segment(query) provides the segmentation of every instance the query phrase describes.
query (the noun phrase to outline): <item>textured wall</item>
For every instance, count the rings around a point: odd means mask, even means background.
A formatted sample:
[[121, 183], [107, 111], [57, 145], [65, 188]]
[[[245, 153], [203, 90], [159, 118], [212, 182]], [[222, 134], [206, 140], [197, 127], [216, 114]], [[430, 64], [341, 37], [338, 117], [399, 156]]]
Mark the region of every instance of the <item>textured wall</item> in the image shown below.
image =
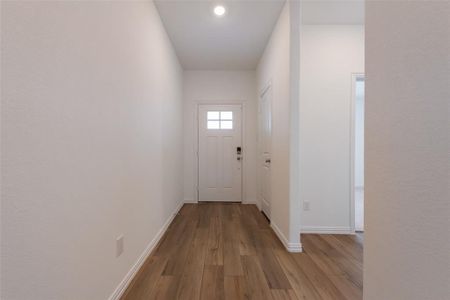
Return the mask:
[[352, 73], [364, 73], [364, 25], [303, 25], [301, 29], [300, 94], [300, 191], [301, 199], [310, 203], [310, 210], [302, 212], [302, 229], [306, 231], [318, 232], [325, 231], [350, 231], [352, 226], [350, 206], [351, 130]]
[[[2, 55], [1, 74], [2, 101], [1, 124], [2, 202], [1, 221], [2, 232], [1, 300], [105, 299], [110, 296], [182, 199], [182, 71], [152, 2], [2, 2], [1, 20]], [[116, 259], [115, 239], [124, 234], [125, 252]]]
[[289, 88], [290, 78], [289, 58], [290, 52], [289, 4], [286, 4], [282, 11], [266, 48], [257, 68], [257, 79], [258, 97], [263, 89], [271, 82], [272, 88], [272, 125], [271, 148], [271, 221], [276, 225], [288, 239], [290, 230], [289, 215], [289, 178], [290, 122], [289, 114], [290, 104], [290, 92]]
[[450, 293], [450, 160], [449, 108], [450, 60], [450, 1], [367, 1], [366, 17], [366, 217], [364, 255], [364, 300], [396, 300], [401, 299], [416, 300], [448, 300]]

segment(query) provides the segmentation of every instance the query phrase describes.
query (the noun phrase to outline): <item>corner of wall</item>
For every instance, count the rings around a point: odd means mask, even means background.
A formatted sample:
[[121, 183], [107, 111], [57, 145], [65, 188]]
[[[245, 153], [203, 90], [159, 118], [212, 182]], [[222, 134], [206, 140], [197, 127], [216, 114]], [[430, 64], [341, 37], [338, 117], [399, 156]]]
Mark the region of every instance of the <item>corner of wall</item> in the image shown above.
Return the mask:
[[[295, 253], [303, 252], [302, 244], [301, 244], [300, 240], [296, 241], [289, 241], [279, 228], [274, 222], [271, 222], [271, 227], [279, 239], [285, 247], [288, 252]], [[298, 235], [300, 236], [300, 232]]]

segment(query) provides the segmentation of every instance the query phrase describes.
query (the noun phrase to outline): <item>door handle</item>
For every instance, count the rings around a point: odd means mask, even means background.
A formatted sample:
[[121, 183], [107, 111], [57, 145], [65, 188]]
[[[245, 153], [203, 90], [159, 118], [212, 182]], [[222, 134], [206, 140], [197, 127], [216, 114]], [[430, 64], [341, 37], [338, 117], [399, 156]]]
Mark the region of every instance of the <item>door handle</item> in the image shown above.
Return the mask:
[[265, 163], [271, 163], [271, 159], [267, 159], [266, 158]]

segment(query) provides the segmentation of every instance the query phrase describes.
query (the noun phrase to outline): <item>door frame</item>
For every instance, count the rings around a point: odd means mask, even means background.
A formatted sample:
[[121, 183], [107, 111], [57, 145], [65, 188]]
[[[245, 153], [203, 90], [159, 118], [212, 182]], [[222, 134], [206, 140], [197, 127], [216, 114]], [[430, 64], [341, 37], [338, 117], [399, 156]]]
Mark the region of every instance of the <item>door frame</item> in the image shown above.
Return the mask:
[[199, 200], [199, 174], [200, 170], [199, 165], [199, 145], [200, 141], [199, 126], [199, 112], [200, 106], [205, 105], [217, 106], [224, 105], [241, 105], [241, 129], [242, 149], [243, 159], [241, 169], [241, 203], [246, 203], [246, 199], [244, 199], [246, 188], [246, 181], [244, 176], [246, 169], [246, 149], [248, 149], [246, 141], [246, 129], [245, 124], [246, 106], [244, 100], [234, 100], [214, 101], [214, 102], [206, 100], [199, 100], [195, 102], [194, 117], [194, 141], [195, 139], [194, 146], [194, 182], [196, 183], [195, 192], [195, 199], [198, 204]]
[[[257, 128], [257, 161], [256, 166], [257, 170], [257, 205], [260, 211], [262, 212], [263, 207], [261, 195], [262, 175], [259, 171], [260, 171], [261, 140], [260, 130], [261, 122], [261, 99], [264, 94], [270, 90], [271, 90], [272, 96], [270, 99], [270, 108], [271, 118], [272, 120], [273, 104], [273, 90], [272, 79], [267, 81], [267, 82], [259, 92], [258, 95]], [[271, 131], [270, 148], [271, 160], [273, 159], [272, 154], [272, 133]], [[269, 180], [271, 185], [272, 179], [272, 173], [270, 170], [270, 176]], [[265, 216], [271, 221], [271, 208], [269, 216]], [[270, 190], [271, 198], [272, 203], [272, 189]], [[273, 122], [271, 122], [271, 127], [273, 130]]]
[[350, 229], [351, 233], [356, 233], [355, 222], [355, 147], [356, 139], [355, 135], [356, 123], [355, 117], [356, 109], [356, 95], [355, 91], [356, 87], [356, 81], [361, 78], [365, 80], [365, 73], [351, 73], [351, 89], [350, 112], [350, 185], [349, 189], [350, 195]]

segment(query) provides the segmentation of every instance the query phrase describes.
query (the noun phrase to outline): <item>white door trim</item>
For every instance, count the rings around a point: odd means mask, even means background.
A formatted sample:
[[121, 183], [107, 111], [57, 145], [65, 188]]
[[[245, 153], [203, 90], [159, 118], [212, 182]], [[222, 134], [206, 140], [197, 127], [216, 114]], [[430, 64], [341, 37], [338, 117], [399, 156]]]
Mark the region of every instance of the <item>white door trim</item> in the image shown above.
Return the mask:
[[356, 104], [356, 95], [355, 91], [357, 79], [365, 78], [365, 73], [351, 73], [351, 90], [350, 113], [350, 188], [349, 186], [350, 194], [350, 229], [351, 233], [355, 233], [355, 172], [355, 130], [356, 126], [355, 122]]
[[[261, 123], [261, 100], [264, 95], [269, 91], [273, 94], [273, 88], [272, 81], [270, 78], [264, 86], [260, 91], [258, 96], [257, 127], [257, 161], [256, 165], [257, 171], [257, 203], [259, 210], [263, 212], [269, 220], [271, 220], [271, 214], [263, 211], [263, 203], [261, 195], [262, 181], [262, 175], [260, 171], [260, 163], [261, 156], [260, 158], [261, 150], [261, 133], [260, 129]], [[271, 117], [272, 119], [273, 105], [273, 100], [271, 96], [270, 101], [270, 109]], [[272, 137], [269, 142], [270, 154], [272, 157]], [[270, 170], [269, 177], [270, 175], [269, 181], [271, 184], [272, 180], [272, 173]], [[273, 130], [273, 122], [271, 122], [271, 127]], [[272, 194], [272, 190], [270, 190], [270, 194]], [[271, 200], [273, 195], [270, 195]]]
[[242, 148], [243, 160], [241, 168], [242, 175], [241, 178], [241, 203], [247, 203], [247, 199], [245, 198], [247, 186], [246, 178], [245, 174], [246, 170], [246, 152], [248, 149], [246, 133], [246, 127], [245, 123], [246, 117], [246, 103], [242, 100], [234, 100], [214, 101], [214, 102], [207, 100], [195, 100], [194, 119], [194, 155], [193, 159], [194, 163], [194, 170], [193, 174], [194, 178], [194, 182], [196, 183], [195, 192], [194, 203], [198, 203], [199, 201], [199, 155], [198, 157], [200, 140], [199, 133], [199, 109], [201, 105], [241, 105], [241, 130]]

